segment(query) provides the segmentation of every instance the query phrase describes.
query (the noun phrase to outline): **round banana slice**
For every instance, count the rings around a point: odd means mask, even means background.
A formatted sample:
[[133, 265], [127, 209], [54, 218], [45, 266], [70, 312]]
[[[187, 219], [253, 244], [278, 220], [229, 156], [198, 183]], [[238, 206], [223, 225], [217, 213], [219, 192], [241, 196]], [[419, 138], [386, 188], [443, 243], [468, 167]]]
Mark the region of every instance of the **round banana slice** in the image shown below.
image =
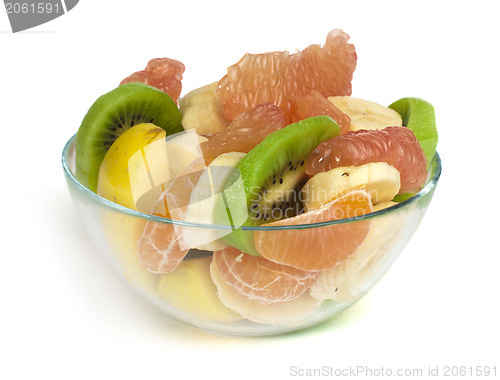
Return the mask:
[[389, 126], [402, 126], [402, 119], [399, 113], [387, 107], [385, 107], [377, 103], [347, 96], [335, 96], [327, 98], [331, 102], [344, 113], [350, 117], [351, 121], [351, 125], [350, 129], [354, 131], [362, 129], [372, 130], [373, 129], [383, 129]]
[[340, 167], [316, 174], [304, 185], [301, 195], [303, 199], [304, 205], [306, 211], [313, 210], [318, 208], [348, 191], [354, 189], [363, 189], [369, 192], [372, 198], [373, 206], [378, 203], [392, 200], [399, 191], [400, 187], [400, 172], [392, 166], [384, 162], [376, 162], [358, 166]]
[[[187, 205], [184, 221], [194, 223], [199, 223], [211, 225], [215, 224], [214, 215], [216, 205], [229, 176], [232, 172], [234, 168], [246, 153], [234, 152], [222, 154], [214, 159], [201, 175], [191, 194], [188, 206]], [[208, 228], [182, 227], [182, 234], [184, 243], [191, 248], [213, 251], [224, 249], [227, 245], [219, 239], [232, 231], [226, 230], [219, 230]]]
[[285, 326], [295, 326], [307, 322], [309, 315], [321, 305], [322, 301], [314, 298], [305, 293], [290, 302], [269, 304], [265, 305], [249, 300], [240, 294], [233, 288], [229, 285], [225, 283], [221, 276], [214, 259], [210, 266], [210, 271], [213, 281], [217, 288], [219, 297], [222, 303], [228, 308], [234, 311], [243, 317], [256, 323], [271, 324], [277, 324]]

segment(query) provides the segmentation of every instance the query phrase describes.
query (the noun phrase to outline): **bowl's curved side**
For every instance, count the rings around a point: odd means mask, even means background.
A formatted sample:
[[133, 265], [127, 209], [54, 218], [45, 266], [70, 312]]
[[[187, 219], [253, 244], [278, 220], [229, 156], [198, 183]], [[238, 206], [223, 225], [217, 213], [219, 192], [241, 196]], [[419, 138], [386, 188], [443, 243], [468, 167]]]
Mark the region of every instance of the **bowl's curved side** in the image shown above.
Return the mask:
[[[141, 297], [165, 314], [188, 324], [204, 329], [221, 333], [241, 335], [269, 335], [297, 330], [316, 324], [342, 312], [366, 294], [385, 273], [404, 248], [420, 223], [429, 205], [441, 174], [441, 162], [437, 153], [431, 165], [427, 184], [419, 194], [391, 208], [367, 216], [367, 220], [371, 221], [371, 229], [363, 245], [350, 257], [340, 264], [319, 274], [316, 282], [306, 294], [307, 300], [301, 305], [310, 305], [306, 314], [303, 309], [295, 321], [289, 311], [285, 322], [280, 323], [275, 314], [266, 321], [266, 312], [251, 312], [245, 319], [231, 307], [224, 305], [218, 297], [219, 290], [214, 283], [210, 270], [211, 253], [191, 250], [181, 266], [171, 273], [165, 274], [152, 273], [142, 266], [137, 255], [137, 244], [144, 231], [146, 223], [166, 224], [164, 219], [145, 218], [140, 214], [102, 199], [79, 184], [73, 174], [74, 166], [74, 145], [70, 139], [63, 152], [63, 164], [67, 185], [77, 211], [90, 237], [121, 280]], [[315, 226], [314, 228], [332, 228], [336, 226]]]

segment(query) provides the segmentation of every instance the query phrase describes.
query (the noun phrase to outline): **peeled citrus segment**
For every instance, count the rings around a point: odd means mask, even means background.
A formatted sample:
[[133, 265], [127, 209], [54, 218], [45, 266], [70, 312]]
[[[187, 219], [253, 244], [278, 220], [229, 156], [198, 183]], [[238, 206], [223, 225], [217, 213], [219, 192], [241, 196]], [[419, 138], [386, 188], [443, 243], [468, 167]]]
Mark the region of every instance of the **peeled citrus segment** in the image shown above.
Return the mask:
[[247, 153], [263, 140], [267, 136], [285, 126], [285, 119], [282, 111], [271, 103], [265, 103], [257, 106], [236, 116], [232, 122], [224, 129], [210, 136], [208, 141], [201, 144], [201, 148], [207, 165], [216, 157], [224, 153], [231, 152], [242, 152]]
[[[201, 154], [201, 150], [198, 145], [201, 137], [191, 130], [178, 135], [166, 142], [166, 150], [164, 155], [155, 158], [168, 161], [168, 172], [174, 175], [173, 180], [168, 176], [168, 182], [160, 183], [162, 187], [168, 187], [162, 193], [154, 205], [151, 214], [180, 221], [184, 220], [185, 213], [192, 191], [206, 166]], [[137, 249], [141, 264], [150, 271], [156, 273], [168, 273], [174, 270], [186, 255], [190, 247], [182, 240], [182, 227], [167, 220], [163, 222], [149, 220], [139, 241]]]
[[[188, 250], [181, 248], [179, 241], [181, 236], [176, 232], [175, 226], [167, 221], [165, 223], [149, 220], [146, 224], [144, 231], [137, 245], [137, 251], [140, 263], [149, 271], [155, 273], [169, 273], [176, 269], [188, 252]], [[164, 196], [162, 196], [154, 206], [153, 214], [161, 217], [170, 218]]]
[[314, 116], [325, 115], [329, 116], [334, 120], [335, 120], [340, 127], [340, 134], [343, 134], [349, 131], [351, 122], [350, 117], [316, 90], [314, 90], [304, 96], [298, 95], [292, 98], [293, 110], [293, 116], [292, 120], [295, 122], [301, 120]]
[[140, 82], [153, 86], [165, 92], [176, 102], [182, 90], [182, 75], [185, 70], [185, 66], [180, 62], [176, 60], [167, 58], [156, 58], [149, 61], [145, 69], [134, 73], [121, 81], [120, 86], [127, 83]]
[[306, 174], [311, 177], [317, 173], [327, 171], [334, 168], [344, 166], [357, 166], [372, 162], [385, 162], [393, 166], [400, 172], [401, 180], [400, 193], [415, 193], [419, 191], [427, 178], [426, 159], [424, 152], [412, 131], [405, 127], [388, 127], [381, 130], [366, 130], [352, 131], [342, 135], [323, 142], [311, 153], [306, 162]]
[[371, 220], [352, 221], [338, 224], [319, 227], [310, 225], [330, 221], [364, 215], [372, 212], [373, 207], [369, 193], [363, 190], [354, 190], [344, 195], [339, 197], [317, 209], [293, 217], [262, 225], [262, 227], [288, 227], [296, 225], [309, 225], [304, 228], [257, 230], [254, 234], [255, 247], [260, 255], [274, 262], [307, 271], [319, 271], [330, 268], [345, 260], [363, 243], [370, 229]]
[[285, 326], [294, 326], [301, 325], [307, 322], [309, 317], [320, 305], [322, 301], [312, 298], [309, 294], [304, 293], [294, 300], [284, 303], [263, 304], [253, 301], [242, 295], [234, 288], [226, 283], [223, 279], [220, 273], [215, 260], [212, 260], [210, 267], [212, 279], [217, 288], [219, 298], [223, 304], [243, 317], [256, 323], [269, 324], [277, 324]]
[[337, 28], [328, 34], [325, 45], [311, 45], [302, 51], [294, 54], [286, 52], [276, 52], [261, 54], [247, 54], [236, 64], [228, 68], [227, 73], [219, 82], [219, 92], [224, 113], [229, 120], [233, 120], [237, 115], [262, 103], [271, 102], [280, 108], [285, 114], [288, 124], [291, 120], [292, 114], [292, 97], [296, 95], [305, 95], [314, 89], [326, 97], [336, 95], [351, 95], [351, 82], [357, 59], [354, 45], [348, 43], [349, 36]]
[[[399, 236], [407, 229], [408, 219], [407, 211], [399, 210], [375, 218], [370, 231], [364, 243], [346, 260], [333, 268], [320, 272], [316, 281], [310, 289], [310, 295], [319, 300], [331, 299], [340, 302], [347, 302], [357, 299], [367, 292], [391, 264], [394, 257], [391, 257], [395, 246], [400, 243]], [[395, 202], [383, 202], [374, 207], [374, 211], [395, 205]]]
[[186, 259], [178, 266], [176, 270], [170, 273], [161, 275], [158, 284], [158, 294], [160, 298], [175, 308], [191, 315], [200, 320], [208, 321], [231, 322], [242, 318], [222, 304], [217, 295], [217, 289], [211, 278], [210, 271], [211, 256]]
[[317, 273], [304, 271], [283, 265], [277, 264], [263, 258], [246, 254], [232, 247], [227, 247], [226, 249], [214, 252], [213, 257], [221, 276], [225, 283], [230, 286], [247, 299], [262, 304], [270, 304], [287, 302], [291, 301], [299, 296], [303, 293], [314, 283]]
[[428, 169], [435, 154], [438, 140], [438, 134], [435, 119], [434, 107], [426, 101], [419, 98], [412, 97], [400, 99], [392, 104], [388, 107], [396, 111], [402, 116], [404, 125], [413, 131], [421, 146], [426, 155]]
[[373, 205], [383, 202], [392, 200], [399, 191], [400, 187], [400, 175], [397, 169], [390, 165], [384, 162], [376, 162], [358, 166], [338, 167], [322, 173], [318, 173], [308, 180], [302, 190], [304, 209], [307, 211], [319, 208], [324, 204], [351, 190], [358, 189], [363, 189], [370, 193]]
[[[172, 271], [179, 265], [190, 249], [189, 245], [185, 243], [182, 237], [183, 232], [182, 225], [165, 222], [148, 221], [143, 234], [138, 243], [138, 251], [139, 259], [145, 268], [155, 273], [168, 273]], [[151, 213], [155, 215], [180, 221], [184, 220], [191, 193], [203, 171], [205, 167], [204, 159], [200, 156], [194, 160], [185, 168], [178, 173], [165, 191], [161, 195], [155, 204]]]
[[193, 190], [206, 167], [205, 162], [201, 156], [194, 160], [185, 168], [178, 173], [168, 187], [164, 194], [165, 199], [172, 219], [184, 221], [185, 212], [190, 200], [192, 190]]

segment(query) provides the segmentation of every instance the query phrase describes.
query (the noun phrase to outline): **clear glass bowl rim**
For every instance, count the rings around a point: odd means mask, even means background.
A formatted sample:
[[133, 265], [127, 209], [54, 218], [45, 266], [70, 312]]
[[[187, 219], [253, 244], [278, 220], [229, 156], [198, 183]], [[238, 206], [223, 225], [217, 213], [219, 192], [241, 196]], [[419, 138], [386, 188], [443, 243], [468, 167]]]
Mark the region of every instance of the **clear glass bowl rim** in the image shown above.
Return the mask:
[[[68, 161], [69, 153], [75, 143], [76, 133], [66, 142], [62, 154], [62, 164], [64, 172], [71, 183], [75, 186], [93, 201], [107, 208], [113, 209], [114, 211], [150, 221], [187, 227], [198, 228], [221, 230], [233, 230], [233, 227], [225, 225], [215, 225], [187, 222], [162, 217], [145, 213], [122, 206], [104, 198], [91, 191], [80, 183], [73, 174]], [[370, 213], [359, 216], [317, 223], [295, 225], [283, 226], [243, 226], [238, 228], [244, 231], [265, 231], [288, 230], [296, 230], [314, 228], [359, 221], [373, 218], [379, 215], [395, 212], [416, 202], [430, 192], [437, 184], [441, 175], [442, 169], [440, 155], [436, 152], [431, 163], [430, 168], [435, 167], [435, 172], [426, 185], [419, 192], [408, 199], [393, 206]]]

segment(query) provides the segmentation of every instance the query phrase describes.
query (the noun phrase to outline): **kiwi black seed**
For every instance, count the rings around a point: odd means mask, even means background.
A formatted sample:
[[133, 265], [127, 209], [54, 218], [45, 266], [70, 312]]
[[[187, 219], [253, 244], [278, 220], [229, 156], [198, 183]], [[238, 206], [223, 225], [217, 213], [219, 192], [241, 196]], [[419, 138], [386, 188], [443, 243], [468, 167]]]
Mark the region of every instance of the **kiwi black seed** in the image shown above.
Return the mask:
[[[233, 186], [237, 181], [242, 180], [247, 205], [246, 220], [241, 226], [255, 226], [294, 216], [303, 212], [302, 198], [300, 193], [307, 179], [305, 172], [305, 162], [310, 154], [321, 142], [336, 136], [340, 133], [340, 128], [329, 116], [316, 116], [297, 122], [269, 135], [243, 158], [239, 163], [226, 184], [225, 196], [230, 199], [236, 199], [241, 198], [242, 194], [232, 194], [236, 191], [242, 191], [240, 186]], [[223, 238], [226, 243], [249, 254], [258, 255], [253, 242], [253, 232], [249, 230], [243, 230], [237, 226], [233, 226], [236, 230]], [[237, 217], [230, 220], [241, 220], [241, 210], [235, 210], [229, 209], [228, 213], [239, 213]]]
[[267, 223], [297, 215], [303, 212], [302, 198], [300, 196], [300, 192], [307, 179], [304, 165], [301, 165], [301, 160], [290, 161], [283, 170], [275, 175], [277, 180], [273, 179], [271, 183], [263, 185], [262, 189], [256, 192], [255, 197], [252, 197], [252, 204], [249, 210], [249, 216], [255, 224]]
[[97, 190], [97, 182], [100, 165], [107, 151], [114, 141], [124, 132], [135, 125], [143, 123], [152, 123], [165, 130], [168, 135], [183, 131], [181, 123], [182, 116], [175, 102], [164, 92], [143, 83], [130, 83], [121, 86], [99, 97], [91, 107], [84, 118], [76, 136], [76, 153], [75, 160], [76, 168], [75, 175], [80, 182], [94, 192]]

